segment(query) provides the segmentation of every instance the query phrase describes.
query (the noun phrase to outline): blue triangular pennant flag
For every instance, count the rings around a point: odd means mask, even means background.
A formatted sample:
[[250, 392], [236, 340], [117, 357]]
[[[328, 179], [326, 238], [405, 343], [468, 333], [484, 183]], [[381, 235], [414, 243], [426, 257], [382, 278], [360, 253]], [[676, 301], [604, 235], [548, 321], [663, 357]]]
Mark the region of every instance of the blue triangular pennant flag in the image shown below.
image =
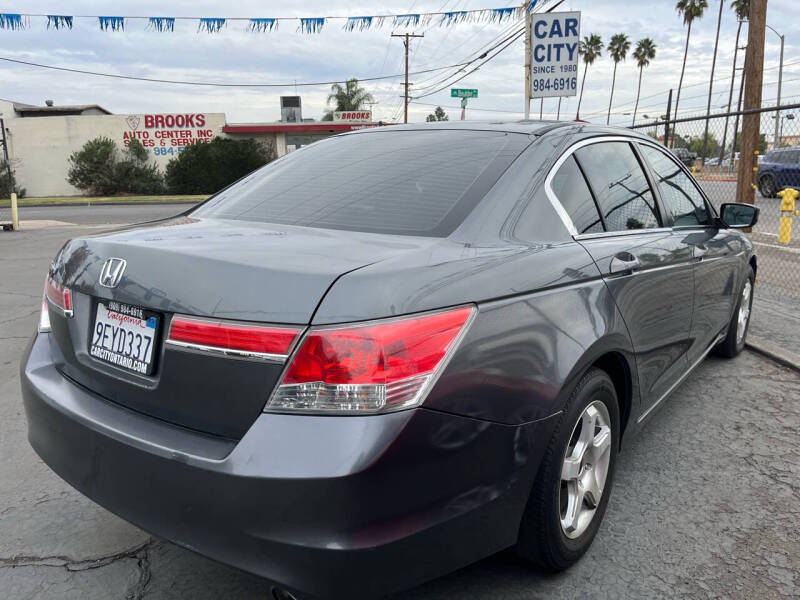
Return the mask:
[[173, 32], [174, 30], [175, 18], [169, 17], [148, 17], [149, 26], [153, 29], [160, 32], [166, 32], [164, 31]]
[[62, 29], [72, 29], [73, 25], [73, 17], [64, 15], [47, 15], [47, 27], [48, 29], [52, 28], [57, 30]]
[[102, 31], [107, 31], [109, 28], [113, 31], [123, 31], [124, 29], [125, 21], [124, 17], [116, 16], [98, 16], [99, 26]]
[[300, 23], [299, 30], [303, 33], [320, 33], [323, 27], [325, 22], [325, 18], [301, 18]]
[[22, 16], [23, 15], [12, 13], [0, 13], [0, 29], [17, 30], [21, 30], [25, 29], [25, 21]]
[[222, 18], [202, 18], [199, 20], [198, 31], [204, 30], [210, 33], [217, 33], [224, 27], [226, 23], [226, 19]]
[[276, 30], [278, 26], [278, 21], [274, 18], [251, 18], [249, 21], [249, 31], [264, 32]]

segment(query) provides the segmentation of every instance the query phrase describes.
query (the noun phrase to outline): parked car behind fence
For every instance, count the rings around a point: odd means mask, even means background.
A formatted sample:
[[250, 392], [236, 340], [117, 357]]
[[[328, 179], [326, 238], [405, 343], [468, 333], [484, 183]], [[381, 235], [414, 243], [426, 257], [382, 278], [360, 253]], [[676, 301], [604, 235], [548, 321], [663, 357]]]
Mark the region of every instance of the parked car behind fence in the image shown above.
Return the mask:
[[757, 175], [757, 184], [760, 194], [767, 198], [775, 198], [779, 191], [787, 187], [795, 187], [800, 186], [800, 146], [794, 146], [783, 148], [779, 148], [769, 151], [759, 165]]

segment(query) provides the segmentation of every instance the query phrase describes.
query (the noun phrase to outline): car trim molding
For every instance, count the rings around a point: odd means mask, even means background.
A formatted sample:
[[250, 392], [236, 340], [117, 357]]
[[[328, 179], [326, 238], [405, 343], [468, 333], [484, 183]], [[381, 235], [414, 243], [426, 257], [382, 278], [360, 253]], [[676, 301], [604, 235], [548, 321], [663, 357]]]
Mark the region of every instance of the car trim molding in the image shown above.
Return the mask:
[[615, 231], [607, 231], [589, 234], [580, 234], [575, 227], [574, 223], [551, 187], [551, 183], [558, 170], [562, 165], [574, 152], [583, 147], [597, 143], [610, 142], [618, 142], [635, 143], [649, 145], [661, 150], [659, 144], [635, 137], [631, 137], [616, 135], [611, 136], [607, 135], [593, 137], [581, 140], [568, 147], [556, 161], [550, 169], [545, 179], [544, 190], [546, 195], [565, 227], [575, 240], [649, 233], [669, 232], [673, 229], [669, 227], [662, 227], [650, 229]]
[[648, 408], [637, 418], [637, 424], [641, 423], [645, 418], [661, 404], [663, 400], [667, 398], [671, 392], [681, 384], [706, 357], [715, 346], [725, 337], [725, 333], [719, 333], [711, 343], [688, 369]]
[[273, 354], [222, 348], [211, 346], [174, 340], [166, 339], [166, 344], [184, 349], [193, 350], [213, 354], [217, 354], [237, 358], [243, 358], [261, 360], [269, 362], [284, 363], [289, 356], [285, 354]]

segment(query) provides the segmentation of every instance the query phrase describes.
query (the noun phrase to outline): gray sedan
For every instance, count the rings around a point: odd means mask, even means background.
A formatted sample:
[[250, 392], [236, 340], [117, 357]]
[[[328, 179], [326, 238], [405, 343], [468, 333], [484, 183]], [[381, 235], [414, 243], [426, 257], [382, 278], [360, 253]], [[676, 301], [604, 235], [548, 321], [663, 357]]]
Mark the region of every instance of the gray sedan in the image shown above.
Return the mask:
[[573, 123], [524, 122], [380, 127], [338, 136], [304, 147], [256, 171], [181, 216], [69, 241], [56, 256], [46, 277], [39, 328], [21, 361], [21, 382], [31, 444], [47, 465], [87, 497], [149, 532], [272, 581], [275, 598], [368, 598], [412, 586], [512, 546], [532, 563], [549, 570], [565, 570], [585, 553], [597, 532], [610, 496], [618, 452], [709, 351], [735, 357], [746, 341], [757, 264], [752, 245], [739, 229], [755, 225], [759, 211], [750, 205], [723, 204], [718, 214], [684, 165], [655, 141], [626, 130]]

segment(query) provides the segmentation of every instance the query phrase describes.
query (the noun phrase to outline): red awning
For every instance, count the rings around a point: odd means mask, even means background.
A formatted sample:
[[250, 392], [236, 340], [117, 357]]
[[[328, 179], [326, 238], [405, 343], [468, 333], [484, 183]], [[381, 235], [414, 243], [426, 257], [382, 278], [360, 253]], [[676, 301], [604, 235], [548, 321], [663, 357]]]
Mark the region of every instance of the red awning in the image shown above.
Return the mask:
[[225, 133], [317, 133], [332, 133], [352, 130], [377, 125], [377, 124], [366, 125], [361, 124], [322, 122], [293, 124], [283, 123], [255, 124], [227, 124], [221, 129]]

